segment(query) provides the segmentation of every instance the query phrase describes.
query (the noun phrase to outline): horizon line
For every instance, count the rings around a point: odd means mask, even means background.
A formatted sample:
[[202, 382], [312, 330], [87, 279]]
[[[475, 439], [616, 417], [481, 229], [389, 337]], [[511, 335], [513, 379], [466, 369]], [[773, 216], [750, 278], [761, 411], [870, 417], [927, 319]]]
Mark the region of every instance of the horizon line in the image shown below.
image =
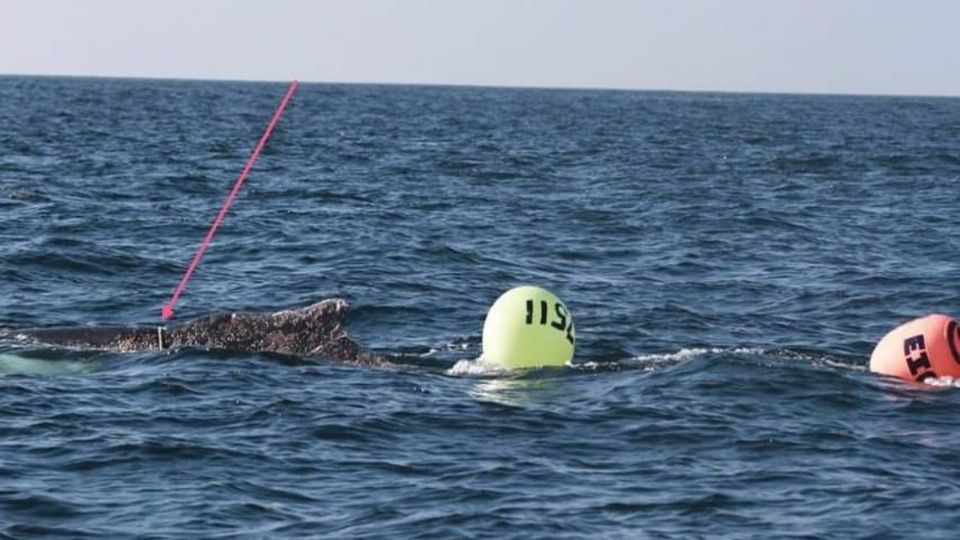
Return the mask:
[[218, 77], [205, 78], [201, 77], [124, 75], [61, 74], [44, 73], [0, 73], [0, 78], [16, 77], [92, 79], [114, 79], [125, 80], [241, 83], [286, 84], [295, 79], [301, 84], [313, 85], [375, 86], [435, 87], [522, 90], [622, 92], [657, 93], [720, 94], [844, 97], [889, 98], [916, 98], [955, 99], [960, 98], [960, 94], [912, 93], [859, 92], [768, 90], [673, 88], [644, 88], [609, 86], [570, 86], [508, 85], [488, 83], [462, 83], [387, 81], [312, 80], [297, 77], [286, 79]]

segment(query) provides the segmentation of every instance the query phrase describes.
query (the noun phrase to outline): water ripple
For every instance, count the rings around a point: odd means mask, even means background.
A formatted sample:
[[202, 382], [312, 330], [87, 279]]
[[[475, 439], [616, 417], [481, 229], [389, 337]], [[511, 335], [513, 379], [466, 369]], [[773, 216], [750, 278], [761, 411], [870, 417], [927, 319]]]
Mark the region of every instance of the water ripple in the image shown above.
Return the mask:
[[[266, 355], [195, 350], [122, 355], [28, 345], [0, 331], [0, 537], [227, 537], [608, 538], [637, 537], [952, 538], [957, 528], [957, 381], [946, 377], [918, 386], [872, 375], [865, 369], [872, 344], [896, 323], [929, 312], [955, 312], [959, 241], [953, 214], [960, 160], [954, 150], [960, 107], [955, 99], [780, 96], [306, 84], [301, 87], [177, 308], [181, 320], [215, 310], [272, 310], [341, 295], [353, 304], [347, 328], [364, 346], [400, 357], [398, 369], [382, 370]], [[280, 84], [0, 77], [0, 328], [100, 324], [153, 324], [283, 89]], [[577, 320], [578, 354], [567, 367], [506, 373], [478, 362], [485, 311], [502, 290], [521, 283], [539, 283], [563, 296]]]

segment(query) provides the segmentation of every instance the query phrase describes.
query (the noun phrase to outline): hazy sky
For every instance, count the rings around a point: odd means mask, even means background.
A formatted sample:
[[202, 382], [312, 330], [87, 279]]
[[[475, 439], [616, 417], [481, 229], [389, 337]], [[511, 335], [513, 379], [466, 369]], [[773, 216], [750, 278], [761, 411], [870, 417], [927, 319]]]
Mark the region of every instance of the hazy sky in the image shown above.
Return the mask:
[[960, 95], [960, 1], [949, 0], [260, 0], [0, 0], [0, 74], [49, 74], [230, 79], [462, 84], [522, 86], [901, 94]]

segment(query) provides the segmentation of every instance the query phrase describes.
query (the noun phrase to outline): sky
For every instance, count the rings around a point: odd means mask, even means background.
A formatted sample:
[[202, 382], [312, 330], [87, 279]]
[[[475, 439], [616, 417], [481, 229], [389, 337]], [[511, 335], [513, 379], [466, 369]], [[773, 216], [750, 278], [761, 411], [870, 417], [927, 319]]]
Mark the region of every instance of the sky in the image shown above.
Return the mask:
[[0, 74], [29, 74], [287, 81], [438, 84], [501, 86], [960, 96], [960, 1], [941, 0], [152, 0], [0, 0]]

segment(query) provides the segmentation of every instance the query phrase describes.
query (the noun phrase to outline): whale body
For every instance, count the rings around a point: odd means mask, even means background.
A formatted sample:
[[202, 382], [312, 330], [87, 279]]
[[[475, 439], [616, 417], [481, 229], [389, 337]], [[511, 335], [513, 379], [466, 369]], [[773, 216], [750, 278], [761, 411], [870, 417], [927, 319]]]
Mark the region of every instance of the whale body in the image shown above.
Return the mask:
[[352, 340], [344, 328], [348, 305], [344, 299], [332, 298], [302, 308], [272, 312], [241, 312], [215, 313], [168, 327], [108, 326], [36, 328], [14, 331], [19, 338], [60, 346], [126, 352], [175, 349], [190, 347], [242, 352], [261, 352], [306, 357], [320, 357], [344, 362], [370, 364], [389, 363], [385, 356], [365, 352]]

